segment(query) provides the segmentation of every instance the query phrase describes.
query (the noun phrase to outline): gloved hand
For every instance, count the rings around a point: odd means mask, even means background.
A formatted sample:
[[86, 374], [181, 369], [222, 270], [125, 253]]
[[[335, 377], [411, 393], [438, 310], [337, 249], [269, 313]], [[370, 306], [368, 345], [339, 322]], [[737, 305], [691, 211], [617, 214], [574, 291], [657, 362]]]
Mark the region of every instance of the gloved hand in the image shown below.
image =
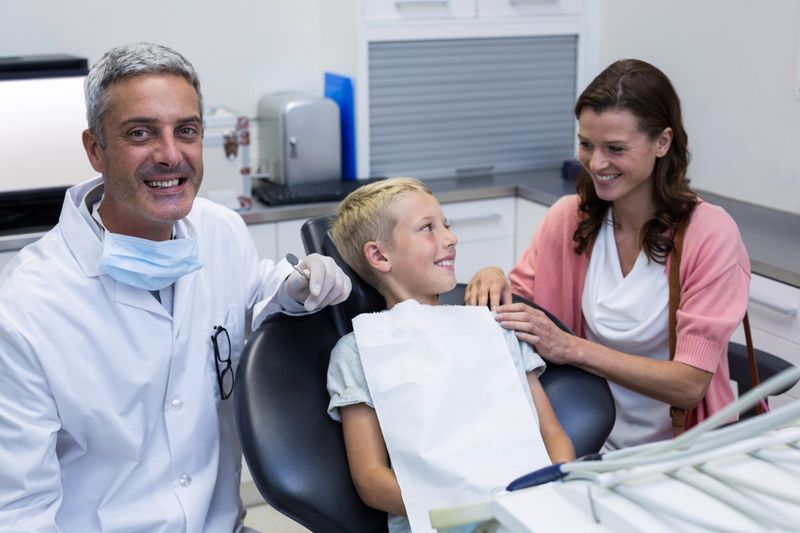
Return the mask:
[[307, 313], [319, 309], [325, 306], [340, 303], [348, 298], [351, 288], [351, 282], [338, 265], [329, 257], [314, 253], [307, 256], [297, 265], [298, 269], [308, 274], [309, 278], [303, 276], [294, 269], [283, 284], [286, 295], [293, 300], [302, 304]]

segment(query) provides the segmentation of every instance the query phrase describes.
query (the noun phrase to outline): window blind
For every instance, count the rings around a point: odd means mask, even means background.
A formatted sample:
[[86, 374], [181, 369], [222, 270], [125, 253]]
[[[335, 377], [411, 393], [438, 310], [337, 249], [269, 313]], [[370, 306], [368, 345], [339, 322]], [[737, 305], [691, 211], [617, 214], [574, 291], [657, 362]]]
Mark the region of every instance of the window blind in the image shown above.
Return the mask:
[[371, 42], [368, 49], [370, 148], [370, 173], [375, 176], [407, 175], [423, 179], [527, 170], [555, 167], [574, 155], [574, 121], [572, 110], [576, 96], [577, 36], [567, 35], [388, 42]]

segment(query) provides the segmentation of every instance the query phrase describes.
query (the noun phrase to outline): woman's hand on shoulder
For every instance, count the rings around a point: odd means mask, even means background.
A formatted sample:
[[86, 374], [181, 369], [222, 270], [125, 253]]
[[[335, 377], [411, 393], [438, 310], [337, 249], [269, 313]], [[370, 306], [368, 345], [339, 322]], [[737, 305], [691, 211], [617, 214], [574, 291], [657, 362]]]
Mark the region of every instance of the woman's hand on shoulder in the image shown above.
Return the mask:
[[481, 306], [488, 306], [493, 309], [500, 305], [512, 302], [510, 285], [502, 269], [495, 267], [487, 267], [480, 270], [472, 277], [465, 290], [464, 302], [466, 305]]
[[496, 310], [496, 319], [503, 328], [514, 330], [517, 338], [533, 346], [540, 355], [547, 360], [558, 364], [575, 363], [577, 337], [562, 330], [542, 311], [522, 303], [514, 303], [500, 306]]

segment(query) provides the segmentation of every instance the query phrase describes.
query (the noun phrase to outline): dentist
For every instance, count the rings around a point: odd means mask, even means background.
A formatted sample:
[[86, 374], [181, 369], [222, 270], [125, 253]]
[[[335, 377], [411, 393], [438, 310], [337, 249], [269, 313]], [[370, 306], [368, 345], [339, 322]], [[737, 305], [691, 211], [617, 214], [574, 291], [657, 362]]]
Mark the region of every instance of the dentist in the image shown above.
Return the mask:
[[198, 77], [191, 64], [174, 50], [154, 44], [139, 43], [112, 49], [93, 67], [86, 81], [87, 128], [82, 141], [91, 164], [101, 175], [68, 190], [58, 224], [37, 242], [23, 249], [0, 275], [0, 531], [74, 532], [119, 531], [178, 532], [230, 532], [242, 530], [243, 511], [239, 496], [241, 453], [233, 413], [233, 379], [247, 332], [273, 312], [306, 313], [347, 299], [351, 282], [329, 258], [311, 254], [300, 265], [310, 279], [296, 273], [287, 262], [258, 261], [255, 246], [239, 214], [195, 196], [203, 176], [202, 145], [203, 132], [202, 99]]

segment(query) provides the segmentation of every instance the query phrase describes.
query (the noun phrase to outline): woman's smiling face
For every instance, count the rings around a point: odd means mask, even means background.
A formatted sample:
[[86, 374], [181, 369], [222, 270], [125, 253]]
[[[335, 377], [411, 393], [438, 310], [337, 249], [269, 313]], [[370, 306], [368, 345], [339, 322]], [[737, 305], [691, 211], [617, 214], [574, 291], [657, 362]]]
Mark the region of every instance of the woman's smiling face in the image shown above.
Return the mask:
[[628, 199], [643, 199], [649, 202], [653, 186], [651, 179], [657, 158], [661, 157], [668, 152], [672, 137], [672, 130], [668, 127], [656, 138], [652, 139], [640, 129], [638, 119], [628, 110], [611, 109], [598, 113], [588, 107], [579, 114], [579, 149], [578, 158], [591, 177], [598, 197], [610, 202]]

